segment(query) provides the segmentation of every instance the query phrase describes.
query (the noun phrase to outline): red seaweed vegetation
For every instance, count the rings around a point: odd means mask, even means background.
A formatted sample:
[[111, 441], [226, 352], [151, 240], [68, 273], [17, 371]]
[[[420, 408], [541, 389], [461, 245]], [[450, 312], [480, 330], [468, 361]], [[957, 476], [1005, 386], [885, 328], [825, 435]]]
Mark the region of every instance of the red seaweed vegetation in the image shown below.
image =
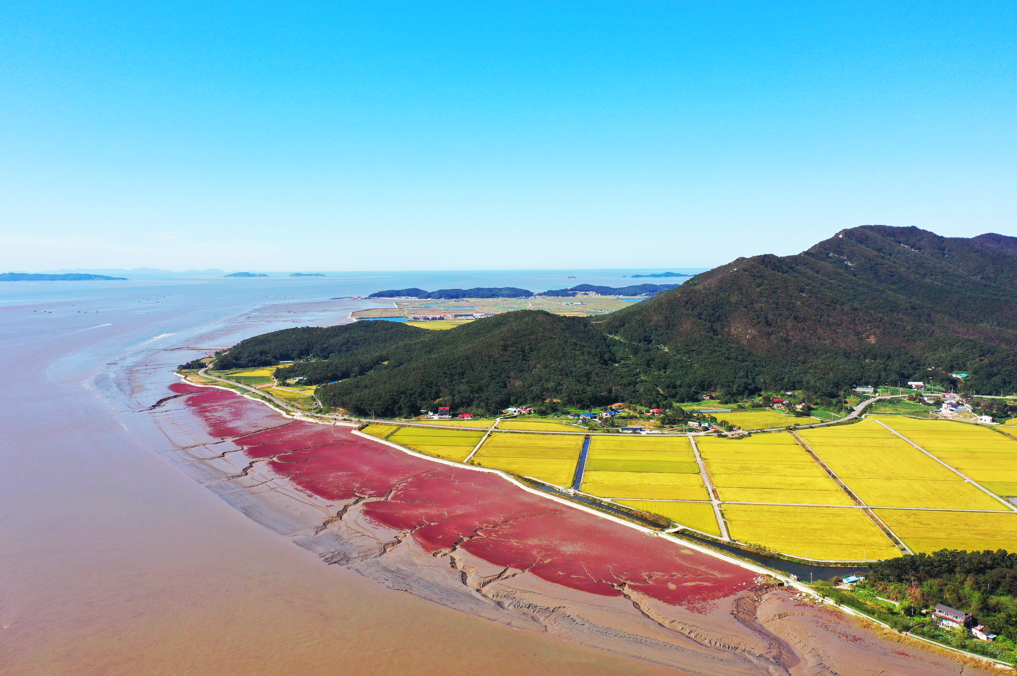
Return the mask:
[[703, 612], [716, 600], [752, 585], [755, 574], [735, 565], [531, 493], [494, 474], [448, 466], [407, 454], [381, 443], [353, 435], [350, 428], [290, 421], [264, 406], [225, 391], [178, 384], [172, 387], [198, 415], [215, 437], [230, 437], [252, 459], [267, 459], [271, 469], [307, 493], [332, 501], [363, 500], [363, 513], [374, 523], [411, 534], [418, 546], [433, 554], [449, 553], [461, 549], [496, 566], [525, 571], [558, 585], [603, 596], [622, 596], [634, 591], [668, 604]]

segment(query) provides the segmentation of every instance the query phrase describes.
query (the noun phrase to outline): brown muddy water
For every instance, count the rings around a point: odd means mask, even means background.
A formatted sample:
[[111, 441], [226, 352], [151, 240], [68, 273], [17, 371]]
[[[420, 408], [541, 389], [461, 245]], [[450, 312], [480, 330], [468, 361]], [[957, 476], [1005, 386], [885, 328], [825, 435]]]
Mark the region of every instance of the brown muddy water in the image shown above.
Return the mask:
[[172, 367], [198, 354], [181, 348], [227, 346], [244, 337], [283, 327], [344, 322], [354, 302], [326, 300], [338, 289], [274, 279], [253, 287], [238, 279], [202, 283], [8, 284], [0, 292], [0, 498], [0, 674], [453, 674], [457, 673], [660, 674], [676, 672], [467, 616], [380, 586], [345, 569], [323, 565], [315, 555], [260, 526], [173, 467], [159, 454], [167, 449], [167, 440], [140, 411], [153, 404], [172, 379]]

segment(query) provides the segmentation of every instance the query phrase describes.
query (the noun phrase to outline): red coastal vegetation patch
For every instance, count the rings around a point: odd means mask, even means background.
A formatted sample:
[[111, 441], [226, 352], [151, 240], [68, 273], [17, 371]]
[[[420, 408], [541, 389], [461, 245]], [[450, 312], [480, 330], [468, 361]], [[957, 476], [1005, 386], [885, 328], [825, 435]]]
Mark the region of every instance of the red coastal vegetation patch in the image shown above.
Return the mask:
[[435, 463], [355, 435], [346, 427], [329, 427], [300, 422], [288, 422], [268, 408], [228, 392], [190, 387], [185, 398], [215, 436], [231, 436], [250, 458], [270, 458], [270, 467], [306, 492], [333, 501], [374, 498], [362, 506], [367, 517], [378, 524], [409, 533], [419, 545], [431, 554], [460, 548], [497, 566], [527, 571], [547, 581], [594, 594], [616, 597], [635, 591], [668, 604], [703, 611], [714, 601], [753, 584], [754, 573], [734, 565], [525, 491], [497, 475]]
[[250, 434], [266, 428], [278, 426], [284, 423], [286, 419], [266, 406], [258, 404], [226, 390], [198, 387], [185, 383], [174, 383], [170, 388], [174, 393], [186, 395], [186, 404], [198, 410], [211, 435], [224, 438]]

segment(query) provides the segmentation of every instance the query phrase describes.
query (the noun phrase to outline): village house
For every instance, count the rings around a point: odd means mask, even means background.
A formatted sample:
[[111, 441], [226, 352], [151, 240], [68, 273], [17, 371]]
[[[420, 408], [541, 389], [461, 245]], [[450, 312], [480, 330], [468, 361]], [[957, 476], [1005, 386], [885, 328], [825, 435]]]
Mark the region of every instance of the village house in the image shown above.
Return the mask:
[[907, 384], [911, 389], [916, 390], [924, 390], [925, 386], [924, 382], [918, 381], [909, 381]]
[[473, 415], [469, 413], [462, 413], [457, 416], [458, 419], [472, 419]]
[[649, 411], [650, 415], [663, 415], [664, 411], [658, 408], [654, 408]]
[[971, 634], [976, 638], [983, 641], [992, 641], [996, 638], [995, 634], [988, 633], [983, 625], [978, 625], [971, 628]]
[[438, 418], [447, 419], [451, 417], [450, 411], [450, 407], [438, 407]]
[[940, 627], [951, 629], [970, 626], [972, 623], [971, 615], [943, 604], [937, 604], [934, 609], [933, 613], [933, 617]]

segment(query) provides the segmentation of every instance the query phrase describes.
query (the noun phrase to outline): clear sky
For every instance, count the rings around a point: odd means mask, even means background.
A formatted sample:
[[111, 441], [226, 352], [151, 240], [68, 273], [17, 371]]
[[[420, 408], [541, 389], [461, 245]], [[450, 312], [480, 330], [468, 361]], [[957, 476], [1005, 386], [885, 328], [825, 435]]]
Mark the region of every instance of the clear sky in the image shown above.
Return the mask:
[[710, 267], [743, 255], [796, 253], [848, 226], [873, 223], [915, 225], [946, 235], [969, 236], [989, 231], [1017, 235], [1017, 2], [789, 2], [450, 3], [64, 2], [5, 0], [0, 11], [0, 271], [147, 266], [172, 269], [357, 270]]

